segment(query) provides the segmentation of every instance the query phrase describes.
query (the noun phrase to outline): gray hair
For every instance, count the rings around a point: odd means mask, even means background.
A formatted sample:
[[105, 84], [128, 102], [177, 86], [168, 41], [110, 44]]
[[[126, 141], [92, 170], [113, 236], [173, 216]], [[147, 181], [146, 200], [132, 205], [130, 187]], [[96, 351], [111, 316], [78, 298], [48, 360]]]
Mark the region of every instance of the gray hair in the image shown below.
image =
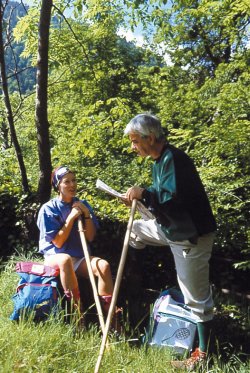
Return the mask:
[[127, 125], [124, 131], [124, 135], [128, 135], [133, 132], [138, 134], [142, 137], [146, 137], [150, 135], [152, 132], [155, 136], [157, 141], [161, 141], [165, 138], [164, 133], [164, 131], [161, 125], [161, 121], [155, 116], [151, 114], [147, 113], [142, 113], [144, 114], [139, 114], [134, 117]]

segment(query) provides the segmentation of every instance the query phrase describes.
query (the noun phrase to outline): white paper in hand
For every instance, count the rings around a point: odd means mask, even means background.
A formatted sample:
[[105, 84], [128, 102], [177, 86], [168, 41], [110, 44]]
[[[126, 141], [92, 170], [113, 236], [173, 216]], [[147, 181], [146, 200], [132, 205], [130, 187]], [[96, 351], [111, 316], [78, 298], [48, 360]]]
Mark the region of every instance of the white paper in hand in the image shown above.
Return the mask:
[[122, 198], [122, 194], [113, 189], [106, 184], [102, 181], [99, 179], [97, 179], [96, 183], [96, 187], [101, 190], [113, 196], [120, 198]]
[[[96, 187], [101, 190], [113, 196], [118, 198], [122, 198], [122, 194], [113, 189], [99, 179], [97, 179], [96, 183]], [[137, 209], [138, 211], [141, 215], [144, 220], [148, 220], [153, 219], [155, 218], [153, 214], [139, 201], [137, 203]]]

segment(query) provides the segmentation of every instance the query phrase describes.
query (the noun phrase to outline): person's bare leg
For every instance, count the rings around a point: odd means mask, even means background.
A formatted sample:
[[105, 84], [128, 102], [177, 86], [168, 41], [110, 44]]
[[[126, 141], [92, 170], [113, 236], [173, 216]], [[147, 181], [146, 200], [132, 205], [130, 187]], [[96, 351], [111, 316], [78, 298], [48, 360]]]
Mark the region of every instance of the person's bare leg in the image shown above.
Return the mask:
[[[112, 298], [114, 286], [110, 267], [109, 263], [105, 260], [97, 257], [90, 257], [91, 265], [93, 273], [98, 279], [98, 292], [104, 314], [107, 316], [110, 306]], [[121, 328], [119, 317], [119, 313], [121, 312], [121, 309], [116, 308], [112, 319], [111, 328], [116, 331], [120, 334], [122, 329]], [[82, 276], [88, 278], [88, 271], [86, 261], [83, 261], [79, 267], [77, 271], [77, 275]]]
[[[109, 296], [113, 294], [113, 283], [110, 266], [108, 262], [106, 260], [96, 257], [90, 257], [90, 260], [93, 273], [98, 279], [98, 294], [101, 296]], [[89, 279], [88, 272], [86, 261], [83, 261], [78, 268], [76, 272], [77, 276], [78, 275]]]
[[78, 301], [79, 299], [79, 291], [77, 278], [74, 270], [73, 263], [71, 257], [67, 254], [65, 254], [61, 253], [63, 254], [59, 254], [51, 255], [46, 257], [45, 260], [44, 264], [49, 266], [59, 268], [60, 270], [60, 278], [62, 286], [64, 290], [65, 295], [70, 298], [72, 296], [74, 300]]

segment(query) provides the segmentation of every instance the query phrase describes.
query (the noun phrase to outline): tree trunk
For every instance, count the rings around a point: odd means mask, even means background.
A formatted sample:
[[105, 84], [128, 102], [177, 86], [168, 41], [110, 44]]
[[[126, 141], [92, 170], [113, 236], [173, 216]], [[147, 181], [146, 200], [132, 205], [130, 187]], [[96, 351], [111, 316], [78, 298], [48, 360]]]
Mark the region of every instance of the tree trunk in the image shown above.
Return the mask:
[[39, 27], [38, 53], [37, 68], [37, 77], [36, 100], [36, 123], [37, 131], [38, 149], [40, 173], [38, 188], [38, 198], [39, 202], [43, 203], [49, 200], [51, 191], [51, 186], [50, 181], [52, 168], [50, 151], [49, 128], [47, 109], [47, 104], [48, 72], [48, 61], [49, 39], [49, 33], [51, 14], [52, 0], [42, 0]]
[[8, 84], [6, 74], [5, 62], [4, 55], [4, 51], [3, 28], [3, 16], [4, 8], [1, 0], [0, 5], [0, 71], [2, 83], [2, 89], [4, 102], [6, 110], [6, 114], [12, 142], [15, 150], [21, 175], [22, 188], [24, 193], [29, 193], [29, 188], [26, 170], [23, 158], [22, 153], [17, 137], [15, 129], [12, 109], [9, 96], [8, 88]]

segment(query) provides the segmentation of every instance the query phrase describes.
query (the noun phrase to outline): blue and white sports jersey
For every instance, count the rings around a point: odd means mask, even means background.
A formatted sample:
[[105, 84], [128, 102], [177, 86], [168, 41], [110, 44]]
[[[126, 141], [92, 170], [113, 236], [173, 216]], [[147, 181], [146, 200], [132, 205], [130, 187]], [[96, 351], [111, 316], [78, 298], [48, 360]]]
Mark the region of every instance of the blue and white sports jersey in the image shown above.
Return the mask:
[[[43, 205], [40, 210], [38, 215], [37, 224], [40, 231], [39, 246], [39, 252], [45, 255], [48, 255], [60, 253], [66, 253], [71, 256], [80, 258], [84, 257], [82, 245], [78, 228], [78, 222], [76, 219], [69, 236], [65, 243], [60, 249], [55, 246], [52, 241], [56, 236], [58, 232], [62, 227], [71, 211], [72, 205], [75, 201], [79, 201], [78, 197], [74, 197], [71, 203], [67, 203], [63, 201], [57, 197], [52, 199]], [[96, 230], [99, 226], [96, 216], [95, 216], [91, 207], [86, 200], [81, 201], [89, 210], [96, 228]]]

